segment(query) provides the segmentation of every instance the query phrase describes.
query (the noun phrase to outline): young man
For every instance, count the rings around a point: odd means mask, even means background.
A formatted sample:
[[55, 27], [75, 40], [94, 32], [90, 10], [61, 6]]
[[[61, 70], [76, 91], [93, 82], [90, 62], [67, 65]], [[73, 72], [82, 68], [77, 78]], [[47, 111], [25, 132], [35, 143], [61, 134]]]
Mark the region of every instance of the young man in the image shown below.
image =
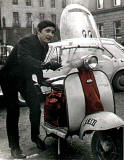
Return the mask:
[[56, 28], [55, 24], [49, 21], [43, 21], [38, 24], [37, 29], [37, 34], [22, 38], [15, 46], [7, 60], [6, 64], [5, 65], [0, 72], [0, 81], [1, 87], [7, 103], [7, 116], [6, 123], [7, 131], [9, 146], [11, 149], [11, 153], [12, 157], [17, 158], [24, 158], [26, 157], [22, 152], [19, 145], [19, 131], [18, 126], [19, 116], [18, 93], [19, 91], [25, 100], [27, 102], [26, 103], [30, 110], [31, 133], [31, 139], [35, 144], [36, 142], [37, 147], [41, 149], [45, 149], [45, 145], [39, 137], [40, 131], [39, 132], [40, 122], [40, 117], [41, 113], [40, 108], [40, 99], [34, 84], [32, 80], [32, 74], [36, 74], [38, 79], [39, 84], [42, 84], [43, 74], [42, 70], [45, 69], [52, 69], [54, 70], [61, 66], [56, 61], [52, 60], [47, 63], [43, 63], [46, 56], [48, 49], [48, 44], [53, 38], [55, 34]]

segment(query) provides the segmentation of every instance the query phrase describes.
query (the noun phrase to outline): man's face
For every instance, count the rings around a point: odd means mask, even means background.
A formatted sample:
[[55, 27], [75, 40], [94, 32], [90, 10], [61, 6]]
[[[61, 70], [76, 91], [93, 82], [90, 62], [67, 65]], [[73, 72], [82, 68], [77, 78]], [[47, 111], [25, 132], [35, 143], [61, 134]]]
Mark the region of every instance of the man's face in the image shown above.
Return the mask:
[[43, 29], [42, 28], [41, 32], [38, 32], [38, 36], [39, 40], [43, 43], [47, 43], [51, 42], [51, 41], [55, 35], [55, 28], [53, 27], [47, 27]]

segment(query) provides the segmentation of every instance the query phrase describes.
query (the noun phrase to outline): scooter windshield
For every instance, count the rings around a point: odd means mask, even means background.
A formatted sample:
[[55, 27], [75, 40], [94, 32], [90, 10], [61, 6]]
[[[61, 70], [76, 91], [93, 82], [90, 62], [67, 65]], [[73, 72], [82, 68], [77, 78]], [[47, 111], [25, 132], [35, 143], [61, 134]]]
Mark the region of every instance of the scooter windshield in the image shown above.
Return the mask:
[[94, 55], [95, 56], [101, 53], [102, 55], [102, 50], [94, 47], [95, 48], [87, 48], [79, 47], [81, 48], [76, 47], [75, 48], [63, 49], [62, 54], [62, 65], [65, 66], [74, 61], [78, 61], [82, 59], [80, 58], [86, 56], [90, 55]]
[[[104, 54], [104, 50], [99, 43], [96, 43], [100, 41], [93, 41], [93, 44], [90, 38], [88, 41], [82, 41], [81, 43], [81, 39], [74, 39], [76, 40], [75, 42], [73, 38], [73, 40], [65, 41], [54, 43], [51, 44], [49, 50], [49, 51], [45, 60], [45, 62], [47, 62], [51, 60], [53, 58], [57, 60], [59, 63], [59, 59], [61, 59], [61, 66], [62, 64], [61, 70], [65, 70], [65, 72], [62, 74], [66, 74], [67, 71], [68, 74], [68, 69], [70, 70], [74, 68], [78, 68], [78, 64], [82, 63], [82, 58], [90, 55], [99, 56]], [[72, 65], [70, 64], [74, 63], [77, 64], [77, 67]]]
[[80, 7], [76, 5], [72, 5], [74, 6], [67, 7], [62, 14], [60, 22], [60, 34], [61, 40], [69, 39], [74, 38], [95, 38], [99, 37], [99, 34], [96, 25], [95, 21], [92, 15], [84, 8], [82, 6]]
[[[76, 48], [72, 48], [64, 49], [62, 51], [62, 57], [61, 55], [62, 61], [63, 73], [66, 74], [71, 70], [75, 68], [79, 68], [77, 67], [82, 63], [82, 59], [81, 58], [91, 55], [98, 56], [101, 54], [101, 55], [103, 54], [103, 50], [99, 48], [93, 47], [94, 48], [89, 48], [85, 47], [87, 48], [81, 47], [74, 47]], [[72, 65], [73, 64], [75, 65]]]

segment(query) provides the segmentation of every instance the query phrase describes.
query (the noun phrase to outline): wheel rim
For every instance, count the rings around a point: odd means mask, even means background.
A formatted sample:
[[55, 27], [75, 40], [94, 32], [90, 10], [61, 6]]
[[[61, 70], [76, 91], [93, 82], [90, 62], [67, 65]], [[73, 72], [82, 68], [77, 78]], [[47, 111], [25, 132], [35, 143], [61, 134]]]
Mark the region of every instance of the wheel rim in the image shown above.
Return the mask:
[[106, 143], [107, 149], [106, 151], [105, 147], [101, 144], [100, 139], [96, 147], [97, 155], [99, 160], [107, 160], [112, 159], [113, 160], [117, 160], [118, 154], [118, 152], [116, 146], [113, 141], [111, 137], [110, 137], [103, 143]]
[[120, 86], [124, 86], [124, 74], [120, 75], [120, 76], [118, 80]]
[[118, 74], [114, 77], [113, 81], [113, 85], [114, 89], [120, 91], [124, 91], [124, 72], [121, 72], [117, 73]]

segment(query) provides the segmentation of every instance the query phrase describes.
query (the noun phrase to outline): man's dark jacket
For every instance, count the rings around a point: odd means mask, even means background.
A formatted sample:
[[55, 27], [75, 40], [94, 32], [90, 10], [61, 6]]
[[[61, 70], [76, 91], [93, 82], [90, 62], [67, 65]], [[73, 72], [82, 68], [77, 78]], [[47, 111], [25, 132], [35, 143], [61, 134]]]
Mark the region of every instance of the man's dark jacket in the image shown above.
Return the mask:
[[41, 67], [41, 63], [43, 62], [46, 56], [48, 49], [48, 45], [45, 45], [41, 44], [37, 36], [38, 35], [30, 35], [32, 36], [25, 37], [20, 40], [15, 46], [11, 53], [7, 59], [5, 66], [2, 68], [1, 73], [1, 74], [6, 76], [10, 79], [16, 79], [20, 80], [22, 79], [31, 80], [32, 76], [32, 74], [36, 74], [38, 78], [39, 83], [41, 83], [43, 74]]

